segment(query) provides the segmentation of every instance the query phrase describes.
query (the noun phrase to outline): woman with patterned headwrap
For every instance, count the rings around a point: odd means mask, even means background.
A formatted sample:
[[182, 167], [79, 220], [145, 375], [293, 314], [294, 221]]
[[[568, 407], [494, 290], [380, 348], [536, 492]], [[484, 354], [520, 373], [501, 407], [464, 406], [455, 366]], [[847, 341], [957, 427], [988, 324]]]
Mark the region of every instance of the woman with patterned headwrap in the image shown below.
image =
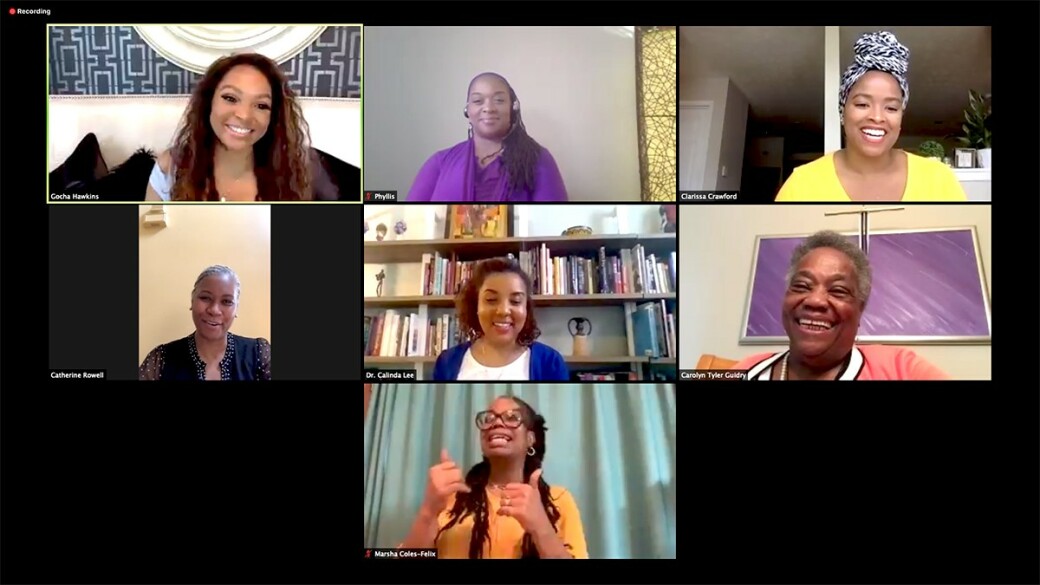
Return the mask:
[[854, 44], [855, 61], [843, 74], [839, 94], [839, 111], [846, 147], [795, 169], [776, 196], [776, 201], [965, 201], [966, 197], [963, 188], [950, 168], [941, 162], [894, 148], [899, 136], [909, 97], [908, 77], [909, 51], [889, 31], [863, 34]]

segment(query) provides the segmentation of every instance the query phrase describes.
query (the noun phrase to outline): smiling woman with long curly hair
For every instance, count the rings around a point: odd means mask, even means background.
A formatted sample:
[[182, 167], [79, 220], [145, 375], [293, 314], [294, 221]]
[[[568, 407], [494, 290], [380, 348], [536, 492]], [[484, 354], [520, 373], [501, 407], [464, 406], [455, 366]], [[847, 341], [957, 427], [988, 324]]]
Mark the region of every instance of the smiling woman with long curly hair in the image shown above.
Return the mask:
[[172, 148], [159, 156], [149, 181], [146, 200], [203, 201], [288, 201], [312, 199], [309, 168], [309, 130], [296, 96], [278, 65], [267, 57], [252, 52], [219, 58], [212, 64], [194, 90]]

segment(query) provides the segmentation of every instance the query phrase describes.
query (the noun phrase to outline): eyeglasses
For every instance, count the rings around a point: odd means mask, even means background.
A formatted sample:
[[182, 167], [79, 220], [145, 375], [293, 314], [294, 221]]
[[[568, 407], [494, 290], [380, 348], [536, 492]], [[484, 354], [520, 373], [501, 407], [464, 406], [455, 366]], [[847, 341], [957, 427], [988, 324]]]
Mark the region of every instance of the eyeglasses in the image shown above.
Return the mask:
[[501, 420], [504, 426], [511, 429], [519, 427], [524, 422], [522, 412], [514, 409], [505, 412], [500, 415], [492, 411], [482, 411], [477, 414], [475, 420], [477, 427], [481, 430], [486, 430], [492, 427], [497, 420]]

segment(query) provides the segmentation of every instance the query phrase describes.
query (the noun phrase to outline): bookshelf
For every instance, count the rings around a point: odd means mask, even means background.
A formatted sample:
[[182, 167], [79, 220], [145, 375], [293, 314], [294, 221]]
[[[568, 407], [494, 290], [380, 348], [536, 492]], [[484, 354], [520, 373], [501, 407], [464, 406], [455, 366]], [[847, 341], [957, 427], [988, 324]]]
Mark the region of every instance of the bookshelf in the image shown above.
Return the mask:
[[[634, 372], [640, 380], [650, 379], [651, 375], [661, 375], [670, 380], [675, 378], [676, 360], [674, 356], [654, 357], [635, 355], [635, 339], [633, 315], [638, 306], [663, 301], [669, 312], [674, 314], [676, 294], [672, 292], [626, 292], [607, 294], [535, 294], [534, 299], [538, 321], [544, 335], [538, 340], [551, 345], [561, 353], [574, 372], [607, 370]], [[495, 239], [450, 240], [446, 239], [420, 240], [368, 241], [364, 243], [364, 265], [385, 265], [389, 280], [394, 265], [410, 264], [422, 266], [423, 254], [434, 254], [464, 262], [511, 254], [519, 260], [521, 251], [536, 251], [544, 245], [553, 257], [568, 256], [596, 259], [602, 247], [607, 256], [619, 256], [621, 251], [640, 246], [648, 258], [652, 253], [658, 262], [668, 263], [677, 246], [676, 233], [651, 233], [617, 235], [512, 237]], [[455, 295], [388, 294], [382, 296], [364, 296], [365, 316], [374, 316], [387, 309], [416, 314], [421, 323], [429, 323], [436, 313], [453, 313]], [[596, 311], [591, 338], [592, 356], [572, 356], [569, 334], [561, 339], [559, 322], [567, 323], [572, 308]], [[364, 357], [365, 368], [415, 368], [419, 380], [430, 379], [436, 356], [384, 356]], [[420, 292], [422, 270], [400, 271], [398, 286], [387, 286], [391, 293]], [[597, 329], [614, 332], [602, 343], [597, 343]], [[554, 339], [546, 339], [547, 329], [554, 329]]]

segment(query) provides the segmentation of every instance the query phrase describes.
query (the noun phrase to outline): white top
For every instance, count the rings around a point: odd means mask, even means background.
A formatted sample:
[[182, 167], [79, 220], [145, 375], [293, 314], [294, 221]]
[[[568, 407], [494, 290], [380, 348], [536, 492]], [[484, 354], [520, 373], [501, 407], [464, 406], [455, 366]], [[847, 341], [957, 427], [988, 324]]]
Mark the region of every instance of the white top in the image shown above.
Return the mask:
[[172, 173], [168, 174], [163, 172], [158, 162], [156, 162], [151, 173], [149, 180], [149, 184], [157, 194], [162, 201], [170, 201], [173, 184]]
[[530, 374], [530, 349], [528, 348], [514, 361], [502, 367], [489, 367], [481, 364], [473, 357], [472, 347], [466, 350], [457, 380], [505, 380], [510, 381], [529, 380]]

